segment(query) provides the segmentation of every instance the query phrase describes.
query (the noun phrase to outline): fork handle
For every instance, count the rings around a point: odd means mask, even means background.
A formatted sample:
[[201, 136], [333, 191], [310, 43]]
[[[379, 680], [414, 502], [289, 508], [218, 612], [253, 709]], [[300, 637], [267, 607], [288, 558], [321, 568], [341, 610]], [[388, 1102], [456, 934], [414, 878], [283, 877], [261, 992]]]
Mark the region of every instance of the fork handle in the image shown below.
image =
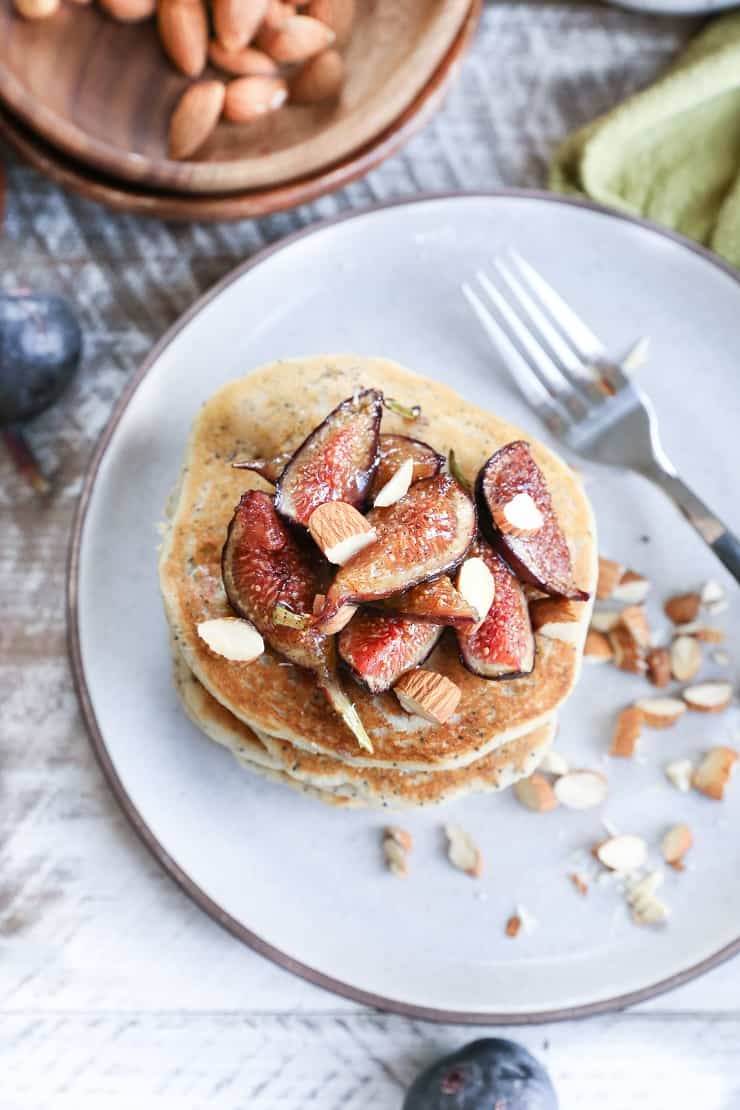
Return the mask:
[[645, 475], [666, 492], [682, 513], [736, 580], [740, 584], [740, 540], [676, 474], [657, 466], [646, 471]]

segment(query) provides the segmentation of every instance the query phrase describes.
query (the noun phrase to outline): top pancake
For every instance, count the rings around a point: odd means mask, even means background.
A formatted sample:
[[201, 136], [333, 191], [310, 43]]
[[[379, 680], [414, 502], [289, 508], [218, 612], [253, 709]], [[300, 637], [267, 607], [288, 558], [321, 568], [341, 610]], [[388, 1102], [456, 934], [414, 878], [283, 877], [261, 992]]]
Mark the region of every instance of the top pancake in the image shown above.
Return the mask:
[[212, 653], [198, 637], [196, 627], [201, 620], [232, 613], [221, 583], [220, 558], [228, 524], [241, 494], [246, 488], [268, 488], [259, 476], [230, 468], [234, 457], [269, 457], [296, 446], [340, 401], [360, 388], [376, 387], [405, 405], [420, 404], [423, 418], [411, 424], [386, 411], [382, 431], [414, 435], [445, 454], [453, 447], [461, 468], [472, 479], [491, 453], [514, 439], [526, 439], [549, 485], [554, 507], [572, 552], [575, 583], [593, 594], [596, 576], [596, 538], [592, 512], [579, 480], [564, 462], [530, 436], [470, 403], [446, 387], [414, 375], [389, 360], [337, 354], [270, 364], [222, 388], [200, 411], [193, 429], [160, 558], [160, 580], [170, 629], [188, 666], [211, 694], [244, 723], [301, 747], [363, 766], [396, 767], [406, 770], [448, 769], [464, 765], [546, 721], [569, 694], [577, 678], [592, 603], [579, 603], [580, 638], [568, 643], [539, 636], [533, 673], [515, 680], [489, 681], [470, 674], [460, 663], [453, 636], [446, 634], [428, 664], [453, 679], [463, 692], [458, 710], [445, 725], [433, 725], [402, 711], [393, 693], [373, 697], [346, 679], [346, 684], [374, 745], [374, 753], [365, 753], [316, 687], [313, 676], [289, 664], [269, 650], [252, 664], [236, 664]]

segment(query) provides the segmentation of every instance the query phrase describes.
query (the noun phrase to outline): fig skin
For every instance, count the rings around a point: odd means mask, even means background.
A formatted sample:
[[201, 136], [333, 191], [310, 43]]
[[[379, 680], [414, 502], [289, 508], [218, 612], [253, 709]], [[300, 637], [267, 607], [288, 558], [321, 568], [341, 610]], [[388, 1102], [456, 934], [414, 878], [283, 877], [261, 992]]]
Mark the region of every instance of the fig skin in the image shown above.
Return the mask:
[[370, 490], [371, 502], [379, 491], [390, 479], [406, 459], [412, 457], [414, 464], [412, 483], [438, 474], [444, 464], [444, 457], [423, 441], [402, 435], [390, 434], [381, 434], [379, 438], [379, 454], [377, 467]]
[[473, 1042], [440, 1060], [416, 1077], [406, 1095], [402, 1110], [559, 1110], [557, 1095], [546, 1069], [523, 1046], [504, 1038], [484, 1038]]
[[332, 617], [341, 605], [347, 602], [360, 604], [377, 601], [454, 570], [465, 557], [476, 534], [477, 520], [474, 502], [456, 481], [446, 473], [413, 484], [405, 496], [391, 506], [372, 510], [367, 515], [367, 520], [376, 530], [376, 538], [339, 569], [326, 595], [324, 607], [315, 620], [320, 623]]
[[[551, 596], [574, 600], [587, 600], [590, 594], [574, 585], [572, 563], [568, 546], [554, 511], [545, 478], [532, 457], [529, 446], [524, 440], [509, 442], [490, 457], [478, 473], [475, 492], [482, 531], [507, 562], [519, 579]], [[520, 492], [530, 494], [545, 520], [542, 527], [530, 535], [503, 534], [497, 526], [492, 515], [492, 505], [503, 505]]]
[[355, 680], [372, 694], [379, 694], [389, 690], [402, 675], [423, 663], [436, 645], [443, 631], [443, 627], [364, 610], [358, 613], [338, 635], [338, 651], [340, 659]]
[[344, 400], [315, 428], [297, 449], [276, 481], [275, 507], [280, 514], [292, 523], [306, 527], [312, 511], [321, 504], [333, 500], [344, 501], [361, 511], [364, 507], [377, 466], [379, 453], [379, 435], [383, 396], [379, 390], [368, 389]]
[[0, 426], [28, 421], [53, 404], [64, 390], [77, 369], [82, 347], [81, 328], [68, 303], [62, 297], [47, 295], [0, 296]]
[[[493, 575], [495, 583], [495, 599], [485, 620], [478, 626], [471, 629], [460, 628], [456, 629], [460, 658], [466, 669], [487, 680], [509, 680], [529, 674], [534, 668], [535, 642], [532, 630], [527, 599], [521, 584], [501, 556], [483, 540], [479, 540], [471, 554], [481, 557]], [[484, 654], [485, 649], [494, 651], [494, 657]], [[518, 627], [520, 633], [515, 641], [514, 634]]]
[[232, 468], [246, 470], [256, 473], [271, 485], [275, 486], [285, 467], [291, 458], [290, 453], [283, 453], [268, 459], [236, 460], [232, 462]]
[[420, 584], [410, 589], [376, 603], [382, 611], [402, 616], [415, 621], [430, 623], [453, 627], [469, 627], [478, 622], [478, 615], [476, 611], [457, 590], [448, 576], [443, 575], [437, 578]]

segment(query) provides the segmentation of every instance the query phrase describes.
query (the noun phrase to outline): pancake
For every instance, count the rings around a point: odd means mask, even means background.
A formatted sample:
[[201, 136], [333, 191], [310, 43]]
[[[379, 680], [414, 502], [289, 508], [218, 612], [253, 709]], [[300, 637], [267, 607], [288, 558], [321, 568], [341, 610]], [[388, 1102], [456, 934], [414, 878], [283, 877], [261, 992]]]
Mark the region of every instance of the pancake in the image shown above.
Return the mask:
[[382, 432], [417, 435], [445, 454], [453, 447], [462, 471], [472, 478], [492, 452], [514, 439], [526, 439], [550, 487], [554, 508], [571, 550], [576, 585], [594, 594], [597, 561], [595, 527], [591, 510], [579, 479], [563, 461], [529, 435], [468, 402], [447, 387], [414, 375], [389, 360], [342, 355], [297, 359], [266, 366], [222, 388], [201, 409], [194, 426], [163, 542], [160, 560], [160, 581], [169, 625], [187, 665], [214, 698], [247, 726], [310, 752], [323, 754], [356, 766], [417, 771], [450, 770], [478, 760], [501, 745], [545, 724], [568, 696], [578, 676], [592, 602], [577, 602], [578, 618], [572, 642], [536, 636], [536, 664], [531, 674], [514, 680], [488, 681], [469, 673], [460, 662], [454, 637], [446, 633], [428, 665], [451, 678], [462, 691], [458, 711], [442, 726], [403, 713], [393, 693], [373, 697], [346, 679], [346, 685], [373, 743], [373, 753], [363, 751], [316, 686], [313, 676], [286, 662], [270, 650], [251, 664], [234, 663], [212, 653], [196, 634], [201, 620], [232, 614], [221, 581], [220, 557], [227, 527], [242, 491], [248, 488], [267, 488], [260, 476], [229, 467], [233, 457], [269, 457], [299, 444], [336, 404], [359, 388], [374, 386], [406, 405], [421, 404], [423, 418], [411, 424], [394, 413], [384, 413]]
[[515, 740], [510, 741], [483, 758], [457, 770], [428, 772], [404, 772], [378, 768], [362, 768], [346, 764], [325, 755], [310, 753], [263, 733], [257, 734], [227, 710], [207, 692], [188, 669], [180, 655], [174, 661], [176, 686], [188, 716], [207, 736], [229, 749], [244, 766], [257, 773], [292, 786], [326, 802], [398, 809], [441, 803], [474, 792], [496, 792], [506, 789], [521, 778], [531, 775], [551, 745], [556, 729], [554, 720]]

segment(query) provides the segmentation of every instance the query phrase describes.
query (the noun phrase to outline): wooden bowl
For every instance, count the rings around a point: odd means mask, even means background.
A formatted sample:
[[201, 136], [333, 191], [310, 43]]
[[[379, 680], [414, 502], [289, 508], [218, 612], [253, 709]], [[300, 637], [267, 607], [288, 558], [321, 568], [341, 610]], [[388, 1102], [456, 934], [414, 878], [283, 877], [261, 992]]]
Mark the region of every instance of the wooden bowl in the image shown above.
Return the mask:
[[144, 186], [190, 193], [225, 193], [265, 187], [308, 177], [361, 149], [392, 124], [422, 92], [456, 39], [470, 7], [470, 0], [359, 0], [357, 20], [346, 53], [347, 79], [339, 102], [312, 106], [290, 106], [268, 118], [245, 126], [222, 123], [194, 161], [180, 163], [167, 159], [167, 126], [174, 106], [187, 81], [172, 68], [161, 49], [153, 20], [132, 26], [114, 22], [94, 6], [64, 5], [53, 19], [30, 23], [14, 15], [10, 0], [0, 0], [0, 98], [17, 116], [54, 146], [98, 171]]

